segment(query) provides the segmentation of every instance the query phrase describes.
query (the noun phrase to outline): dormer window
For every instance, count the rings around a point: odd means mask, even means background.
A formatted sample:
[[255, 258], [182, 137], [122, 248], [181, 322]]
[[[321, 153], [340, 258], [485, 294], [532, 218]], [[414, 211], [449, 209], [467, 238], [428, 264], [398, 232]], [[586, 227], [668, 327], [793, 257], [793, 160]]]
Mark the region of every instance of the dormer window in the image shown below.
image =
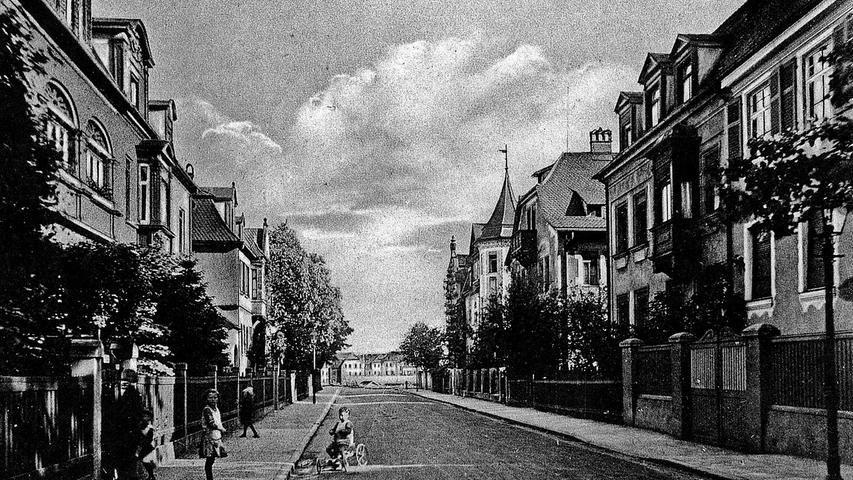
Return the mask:
[[679, 82], [679, 103], [685, 103], [692, 97], [693, 91], [693, 81], [694, 83], [693, 67], [692, 63], [688, 61], [680, 66], [678, 70]]
[[139, 109], [139, 80], [135, 75], [131, 75], [129, 83], [129, 90], [128, 94], [131, 102], [135, 108]]
[[632, 122], [629, 120], [625, 123], [623, 123], [621, 127], [620, 138], [621, 145], [623, 150], [627, 148], [632, 144], [633, 128]]
[[661, 94], [659, 85], [656, 84], [649, 89], [647, 93], [647, 115], [649, 128], [653, 127], [658, 124], [660, 120], [661, 102]]

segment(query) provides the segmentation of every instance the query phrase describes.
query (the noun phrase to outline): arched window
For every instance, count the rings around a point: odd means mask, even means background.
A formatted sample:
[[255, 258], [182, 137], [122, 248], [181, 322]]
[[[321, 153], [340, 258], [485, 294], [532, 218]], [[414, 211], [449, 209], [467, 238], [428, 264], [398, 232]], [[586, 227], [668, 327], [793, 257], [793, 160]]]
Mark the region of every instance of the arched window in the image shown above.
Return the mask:
[[112, 187], [112, 166], [113, 162], [111, 145], [107, 134], [101, 123], [95, 119], [90, 119], [87, 124], [86, 129], [86, 154], [85, 177], [89, 185], [101, 195], [110, 198]]
[[72, 132], [78, 127], [75, 109], [69, 95], [62, 87], [52, 81], [47, 86], [46, 90], [48, 103], [49, 115], [46, 134], [49, 141], [61, 155], [64, 164], [71, 165], [76, 160], [74, 155], [75, 149]]

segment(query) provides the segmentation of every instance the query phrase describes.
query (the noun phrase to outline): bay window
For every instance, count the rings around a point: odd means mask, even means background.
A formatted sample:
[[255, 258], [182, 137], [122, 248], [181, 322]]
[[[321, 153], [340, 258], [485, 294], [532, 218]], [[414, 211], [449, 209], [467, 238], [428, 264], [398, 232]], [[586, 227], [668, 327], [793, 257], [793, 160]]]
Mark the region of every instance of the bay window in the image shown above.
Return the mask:
[[672, 184], [668, 182], [662, 186], [659, 191], [660, 217], [660, 223], [668, 221], [672, 218]]

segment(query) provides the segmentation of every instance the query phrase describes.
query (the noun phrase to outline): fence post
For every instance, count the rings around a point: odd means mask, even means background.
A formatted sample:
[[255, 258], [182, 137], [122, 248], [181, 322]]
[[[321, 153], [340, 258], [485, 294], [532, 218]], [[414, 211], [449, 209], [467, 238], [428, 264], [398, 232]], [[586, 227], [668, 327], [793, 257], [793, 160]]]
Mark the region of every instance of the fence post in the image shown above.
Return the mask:
[[297, 400], [298, 396], [296, 382], [296, 373], [295, 371], [290, 373], [291, 396], [291, 403], [295, 403]]
[[280, 371], [278, 365], [276, 365], [273, 370], [273, 410], [276, 411], [278, 410], [279, 402], [279, 377]]
[[681, 332], [673, 335], [668, 338], [670, 346], [672, 399], [671, 408], [670, 433], [677, 437], [685, 439], [690, 438], [691, 412], [692, 404], [690, 394], [691, 382], [690, 367], [690, 349], [689, 344], [695, 341], [695, 337], [688, 332]]
[[101, 467], [102, 453], [101, 449], [102, 433], [102, 365], [104, 351], [100, 340], [93, 338], [76, 338], [71, 340], [71, 377], [92, 377], [92, 407], [91, 411], [92, 431], [92, 479], [101, 478]]
[[639, 347], [643, 345], [643, 341], [636, 338], [629, 338], [619, 343], [622, 350], [622, 375], [623, 397], [623, 419], [626, 425], [631, 426], [635, 425], [636, 390], [635, 385], [637, 378], [637, 354]]
[[743, 436], [750, 451], [757, 452], [765, 452], [765, 444], [767, 417], [771, 400], [771, 378], [770, 339], [780, 333], [779, 329], [770, 324], [761, 323], [752, 325], [742, 331], [742, 335], [746, 343], [746, 403], [745, 407], [744, 424], [746, 430]]
[[188, 435], [187, 406], [187, 390], [188, 386], [187, 363], [180, 362], [175, 364], [176, 382], [180, 382], [183, 384], [182, 393], [182, 398], [176, 400], [182, 402], [183, 408], [182, 410], [183, 414], [181, 421], [182, 421], [183, 431], [182, 429], [185, 446], [186, 444], [186, 438]]

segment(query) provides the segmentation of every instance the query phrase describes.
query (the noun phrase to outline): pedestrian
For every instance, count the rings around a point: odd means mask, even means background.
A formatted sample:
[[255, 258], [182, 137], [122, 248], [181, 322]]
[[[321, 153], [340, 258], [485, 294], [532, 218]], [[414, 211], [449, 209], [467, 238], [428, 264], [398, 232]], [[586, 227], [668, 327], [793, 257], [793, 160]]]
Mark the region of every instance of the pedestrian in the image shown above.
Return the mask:
[[202, 424], [204, 432], [199, 448], [199, 453], [200, 457], [205, 459], [205, 472], [207, 480], [213, 480], [212, 466], [216, 458], [223, 458], [227, 457], [227, 452], [222, 440], [222, 436], [225, 432], [218, 406], [218, 401], [219, 395], [217, 390], [213, 389], [206, 390], [204, 397], [206, 404], [202, 412]]
[[245, 438], [247, 435], [247, 429], [252, 429], [254, 439], [260, 437], [253, 424], [254, 418], [254, 393], [253, 388], [251, 385], [242, 390], [239, 407], [239, 413], [240, 421], [244, 429], [241, 438]]
[[147, 480], [156, 480], [154, 471], [156, 467], [156, 449], [154, 443], [154, 436], [155, 430], [153, 424], [153, 412], [149, 409], [145, 409], [143, 413], [143, 418], [140, 427], [140, 441], [138, 449], [138, 455], [147, 473]]
[[144, 407], [141, 395], [137, 389], [138, 376], [135, 370], [125, 369], [121, 374], [121, 395], [118, 402], [116, 426], [116, 444], [113, 451], [116, 471], [118, 480], [139, 480], [144, 478], [145, 470], [139, 455], [139, 447], [142, 435], [140, 427], [144, 414]]

